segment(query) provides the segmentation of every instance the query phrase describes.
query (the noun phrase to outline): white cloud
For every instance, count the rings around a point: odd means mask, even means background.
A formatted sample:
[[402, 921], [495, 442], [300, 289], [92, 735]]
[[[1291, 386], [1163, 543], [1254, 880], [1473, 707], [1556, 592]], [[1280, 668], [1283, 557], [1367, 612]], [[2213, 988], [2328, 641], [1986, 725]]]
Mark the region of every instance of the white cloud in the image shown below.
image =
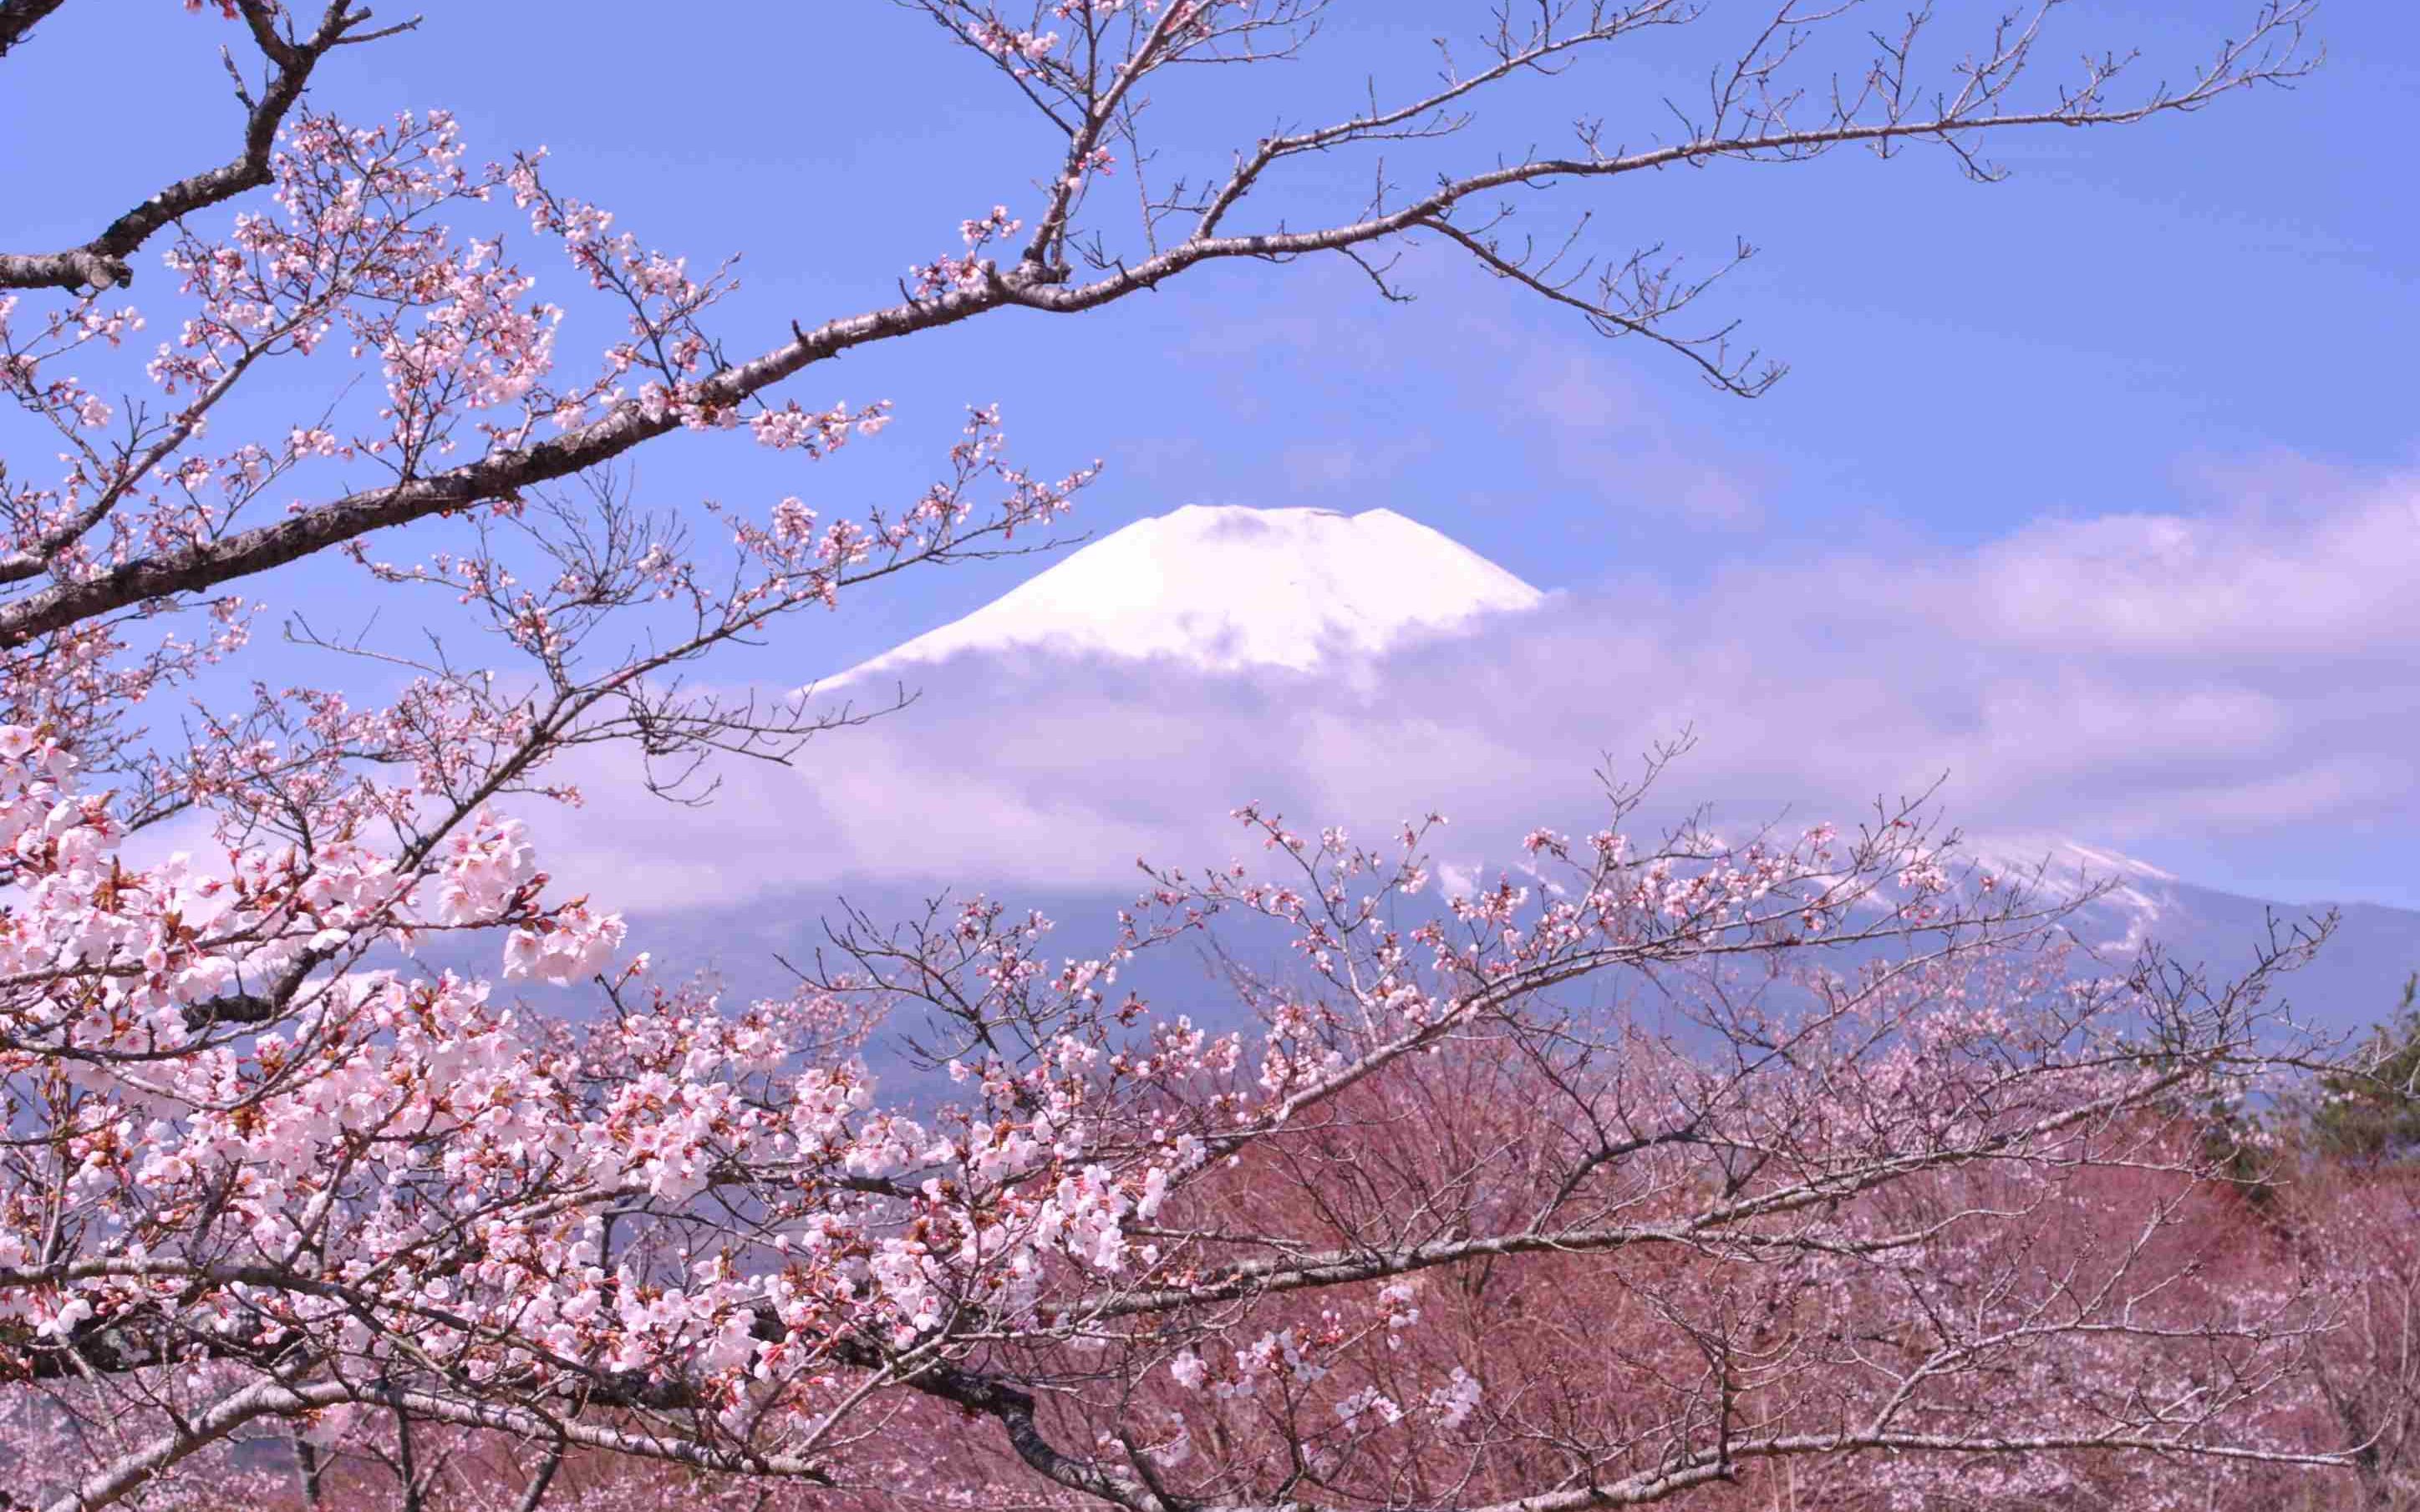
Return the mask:
[[1356, 675], [1277, 671], [1249, 680], [1181, 671], [1171, 663], [1022, 658], [1013, 665], [962, 658], [916, 672], [924, 696], [908, 712], [815, 745], [794, 770], [727, 768], [723, 796], [704, 811], [613, 797], [608, 813], [557, 827], [563, 874], [613, 876], [628, 906], [716, 903], [850, 880], [1124, 888], [1139, 854], [1179, 864], [1226, 859], [1240, 842], [1226, 812], [1246, 798], [1280, 805], [1299, 821], [1384, 825], [1433, 808], [1455, 816], [1453, 855], [1534, 822], [1586, 823], [1598, 765], [1694, 727], [1699, 749], [1669, 777], [1668, 797], [1714, 800], [1751, 819], [1781, 804], [1838, 814], [1947, 779], [1949, 815], [1971, 828], [2064, 834], [2128, 847], [2210, 833], [2289, 844], [2306, 827], [2399, 824], [2420, 833], [2420, 478], [2306, 490], [2297, 505], [2041, 522], [1979, 548], [1910, 558], [1843, 552], [1796, 565], [1740, 567], [1692, 595], [1620, 582], [1493, 622], [1481, 636], [1405, 650]]
[[2216, 518], [2134, 515], [2035, 525], [1962, 562], [1936, 565], [1917, 580], [1909, 597], [1929, 616], [2000, 644], [2056, 652], [2269, 658], [2385, 653], [2410, 647], [2420, 573], [2420, 487], [2406, 480], [2318, 508], [2246, 507]]

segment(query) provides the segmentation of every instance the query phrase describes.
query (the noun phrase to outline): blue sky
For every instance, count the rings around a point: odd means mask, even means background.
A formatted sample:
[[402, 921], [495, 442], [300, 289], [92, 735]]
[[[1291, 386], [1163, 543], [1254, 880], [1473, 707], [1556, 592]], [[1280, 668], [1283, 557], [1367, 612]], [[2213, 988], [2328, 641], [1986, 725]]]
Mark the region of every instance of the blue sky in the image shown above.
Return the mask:
[[[969, 402], [1001, 402], [1020, 457], [1045, 471], [1104, 458], [1077, 524], [1096, 533], [1187, 502], [1397, 508], [1536, 582], [1611, 606], [1651, 588], [1674, 626], [1743, 578], [1852, 556], [1886, 579], [1898, 564], [1954, 562], [2064, 523], [2147, 514], [2226, 522], [2216, 542], [2291, 541], [2315, 513], [2420, 474], [2420, 436], [2403, 354], [2420, 343], [2420, 206], [2399, 135], [2420, 55], [2420, 10], [2373, 0], [2335, 0], [2318, 20], [2329, 62], [2297, 90], [2230, 98], [2198, 116], [2119, 130], [2006, 136], [1995, 150], [2011, 181], [1976, 187], [1936, 155], [1841, 156], [1807, 167], [1717, 166], [1572, 193], [1616, 247], [1651, 239], [1710, 260], [1744, 236], [1762, 252], [1714, 298], [1792, 376], [1755, 402], [1711, 393], [1676, 359], [1636, 343], [1606, 344], [1441, 257], [1406, 266], [1418, 304], [1384, 305], [1344, 264], [1223, 270], [1075, 321], [1013, 315], [810, 372], [800, 400], [891, 398], [900, 418], [877, 444], [852, 449], [811, 481], [837, 507], [915, 492]], [[1051, 144], [1001, 86], [913, 16], [874, 0], [691, 7], [431, 0], [419, 32], [336, 58], [316, 98], [353, 116], [441, 104], [458, 115], [476, 155], [545, 143], [557, 186], [608, 205], [644, 239], [705, 262], [742, 251], [744, 286], [718, 328], [743, 351], [786, 328], [886, 301], [906, 265], [954, 248], [956, 222], [997, 202], [1028, 206]], [[211, 55], [225, 28], [154, 0], [69, 5], [28, 45], [0, 102], [0, 138], [39, 147], [0, 157], [6, 245], [75, 240], [159, 180], [220, 149], [232, 111]], [[2408, 810], [2382, 814], [2353, 805], [2227, 826], [2171, 821], [2132, 838], [2154, 860], [2244, 890], [2420, 903]], [[1467, 3], [1344, 4], [1305, 63], [1219, 77], [1217, 94], [1168, 93], [1170, 142], [1202, 153], [1349, 98], [1362, 73], [1417, 82], [1427, 36], [1469, 28]], [[1690, 86], [1719, 31], [1670, 36], [1565, 78], [1466, 139], [1466, 157], [1557, 139], [1575, 114], [1655, 129], [1658, 95]], [[794, 680], [847, 665], [989, 599], [1032, 568], [1005, 563], [922, 577], [784, 638], [732, 674]], [[2077, 4], [2043, 61], [2113, 39], [2141, 44], [2147, 72], [2181, 73], [2250, 9], [2227, 0]], [[686, 437], [643, 463], [643, 483], [672, 499], [804, 491], [786, 459]], [[2353, 629], [2344, 676], [2412, 649], [2406, 620]], [[2390, 766], [2420, 718], [2373, 700], [2356, 711]], [[1988, 7], [1946, 4], [1942, 24], [1966, 36]], [[333, 603], [334, 588], [281, 584], [281, 602]], [[94, 69], [128, 107], [91, 108]], [[2206, 675], [2223, 680], [2234, 640], [2218, 640]]]

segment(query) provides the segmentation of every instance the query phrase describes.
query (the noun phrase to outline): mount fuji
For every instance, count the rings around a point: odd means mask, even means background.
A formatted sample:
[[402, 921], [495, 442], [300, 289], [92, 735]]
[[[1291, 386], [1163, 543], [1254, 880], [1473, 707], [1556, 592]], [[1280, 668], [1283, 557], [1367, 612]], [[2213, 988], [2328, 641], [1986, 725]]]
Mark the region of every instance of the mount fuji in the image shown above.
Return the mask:
[[[1529, 820], [1596, 799], [1569, 781], [1571, 750], [1549, 748], [1524, 710], [1576, 710], [1563, 735], [1623, 710], [1555, 687], [1558, 594], [1546, 594], [1436, 531], [1384, 507], [1357, 513], [1195, 505], [1128, 525], [1074, 552], [985, 607], [813, 686], [818, 697], [876, 677], [934, 684], [918, 709], [876, 729], [814, 779], [823, 829], [792, 828], [763, 868], [789, 887], [849, 885], [851, 898], [929, 896], [927, 877], [1040, 903], [1070, 919], [1131, 901], [1125, 857], [1200, 859], [1201, 828], [1170, 839], [1166, 825], [1210, 821], [1241, 798], [1282, 798], [1291, 813], [1385, 825], [1435, 799], [1478, 825], [1456, 826], [1451, 873], [1518, 867], [1495, 817], [1515, 806]], [[2041, 869], [2053, 886], [2107, 888], [2070, 918], [2071, 933], [2105, 960], [2127, 958], [2149, 942], [2223, 981], [2249, 968], [2273, 920], [2289, 926], [2327, 910], [2325, 901], [2273, 902], [2193, 882], [2086, 837], [1993, 826], [1987, 794], [1954, 803], [1952, 816], [1971, 823], [1965, 851], [1999, 871]], [[2358, 1027], [2387, 1012], [2420, 959], [2420, 911], [2352, 903], [2316, 963], [2285, 982], [2295, 1015], [2333, 1030]], [[709, 881], [764, 842], [744, 823], [722, 838], [692, 838]], [[749, 949], [725, 909], [711, 931], [735, 968]], [[1488, 682], [1495, 729], [1473, 729], [1472, 678]], [[814, 912], [746, 909], [763, 930], [785, 930]], [[1777, 679], [1792, 675], [1794, 647], [1784, 639], [1763, 650]], [[1799, 765], [1795, 748], [1759, 751], [1777, 770]], [[1533, 655], [1495, 656], [1497, 640]]]
[[1266, 668], [1306, 672], [1336, 660], [1375, 655], [1419, 637], [1469, 629], [1483, 616], [1529, 610], [1544, 601], [1541, 591], [1435, 530], [1382, 507], [1350, 515], [1320, 509], [1190, 505], [1131, 524], [1085, 547], [981, 609], [878, 656], [825, 685], [970, 655], [1015, 653], [1172, 661], [1197, 671], [1234, 674]]

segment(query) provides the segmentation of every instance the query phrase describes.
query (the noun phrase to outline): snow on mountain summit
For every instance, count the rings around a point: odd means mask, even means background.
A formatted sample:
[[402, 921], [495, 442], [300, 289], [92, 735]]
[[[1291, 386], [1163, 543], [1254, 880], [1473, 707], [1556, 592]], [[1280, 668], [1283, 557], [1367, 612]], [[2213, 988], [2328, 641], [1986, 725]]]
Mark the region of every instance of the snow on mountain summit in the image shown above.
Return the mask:
[[2164, 918], [2190, 909], [2180, 898], [2181, 878], [2152, 864], [2104, 847], [2088, 845], [2070, 838], [2036, 833], [2006, 833], [1968, 839], [1966, 854], [1990, 870], [2021, 876], [2039, 875], [2054, 895], [2079, 895], [2092, 887], [2106, 887], [2090, 908], [2071, 921], [2103, 936], [2085, 940], [2095, 949], [2132, 951], [2161, 933]]
[[938, 662], [961, 654], [1020, 651], [1137, 659], [1167, 657], [1202, 671], [1230, 672], [1257, 668], [1310, 671], [1336, 653], [1373, 655], [1413, 635], [1460, 628], [1482, 614], [1528, 609], [1544, 598], [1540, 591], [1436, 531], [1383, 507], [1350, 515], [1320, 509], [1191, 505], [1136, 522], [1086, 546], [977, 611], [861, 664], [844, 678]]

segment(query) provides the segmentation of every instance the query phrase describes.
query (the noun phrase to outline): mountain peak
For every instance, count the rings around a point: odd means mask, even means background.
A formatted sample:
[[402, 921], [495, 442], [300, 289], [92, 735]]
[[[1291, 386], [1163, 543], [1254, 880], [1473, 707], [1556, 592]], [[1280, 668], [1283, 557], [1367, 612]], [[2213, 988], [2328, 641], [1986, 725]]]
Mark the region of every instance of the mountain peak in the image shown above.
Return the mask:
[[1262, 668], [1309, 671], [1337, 654], [1369, 656], [1419, 635], [1463, 628], [1481, 615], [1532, 609], [1544, 596], [1537, 589], [1430, 527], [1384, 507], [1350, 514], [1312, 508], [1257, 508], [1195, 504], [1135, 522], [1086, 546], [977, 611], [858, 666], [845, 678], [976, 653], [1022, 652], [1136, 659], [1169, 658], [1195, 670], [1228, 672]]

